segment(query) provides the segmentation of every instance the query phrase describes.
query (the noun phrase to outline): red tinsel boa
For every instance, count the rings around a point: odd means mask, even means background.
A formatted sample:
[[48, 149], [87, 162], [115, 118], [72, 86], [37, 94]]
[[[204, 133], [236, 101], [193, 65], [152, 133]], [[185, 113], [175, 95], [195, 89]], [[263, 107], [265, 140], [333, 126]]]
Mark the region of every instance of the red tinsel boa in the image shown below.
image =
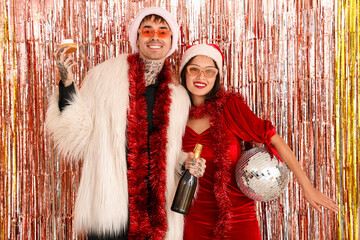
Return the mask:
[[[149, 141], [150, 151], [150, 158], [147, 152], [147, 131], [148, 127], [147, 118], [147, 108], [145, 94], [144, 65], [138, 54], [128, 55], [127, 61], [130, 67], [128, 72], [129, 82], [129, 103], [127, 132], [128, 152], [127, 158], [128, 164], [129, 215], [129, 226], [128, 239], [144, 239], [148, 238], [154, 240], [163, 239], [167, 229], [167, 223], [165, 206], [166, 202], [165, 196], [166, 184], [166, 158], [167, 130], [169, 122], [168, 114], [170, 109], [171, 102], [169, 84], [171, 81], [171, 75], [169, 63], [165, 62], [163, 69], [158, 76], [159, 85], [156, 95], [153, 113], [153, 131]], [[150, 192], [145, 179], [148, 179], [150, 187]]]
[[215, 97], [198, 106], [192, 106], [189, 113], [189, 118], [192, 119], [199, 119], [203, 118], [207, 116], [212, 116], [219, 108], [222, 109], [222, 107], [225, 102], [226, 94], [224, 90], [225, 89], [219, 89], [221, 90], [217, 93]]
[[232, 214], [230, 210], [231, 202], [228, 196], [228, 185], [230, 182], [231, 175], [230, 170], [230, 161], [228, 153], [229, 140], [226, 136], [223, 127], [223, 115], [222, 115], [224, 103], [226, 102], [227, 95], [222, 88], [214, 98], [197, 107], [193, 106], [190, 111], [189, 115], [190, 119], [200, 119], [210, 115], [210, 130], [212, 137], [216, 140], [213, 145], [216, 156], [214, 163], [217, 168], [214, 178], [215, 178], [214, 191], [220, 214], [217, 221], [216, 227], [214, 230], [214, 239], [229, 239], [227, 234], [231, 229]]

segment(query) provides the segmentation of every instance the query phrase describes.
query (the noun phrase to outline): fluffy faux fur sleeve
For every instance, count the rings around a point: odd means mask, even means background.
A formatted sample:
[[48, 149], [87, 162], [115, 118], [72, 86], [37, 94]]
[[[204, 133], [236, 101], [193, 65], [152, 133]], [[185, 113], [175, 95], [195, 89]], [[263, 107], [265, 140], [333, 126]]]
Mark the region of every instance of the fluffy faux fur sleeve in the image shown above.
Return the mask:
[[[80, 90], [76, 89], [76, 93], [68, 106], [67, 105], [61, 113], [58, 106], [58, 94], [54, 94], [50, 101], [46, 116], [46, 127], [48, 131], [52, 136], [56, 147], [60, 154], [68, 157], [73, 160], [83, 159], [86, 152], [96, 144], [96, 132], [98, 132], [110, 124], [108, 120], [104, 120], [109, 113], [114, 110], [114, 106], [121, 107], [125, 113], [128, 103], [127, 97], [124, 98], [122, 94], [127, 95], [128, 89], [127, 73], [128, 67], [126, 59], [127, 55], [121, 55], [120, 57], [109, 60], [97, 66], [90, 70], [84, 80]], [[125, 125], [126, 119], [120, 119]], [[98, 131], [93, 131], [96, 124]], [[126, 114], [122, 114], [122, 118], [126, 118]]]
[[[188, 118], [188, 114], [191, 104], [190, 99], [185, 89], [181, 85], [177, 86], [171, 84], [170, 87], [172, 90], [172, 106], [170, 112], [170, 124], [167, 136], [168, 136], [169, 146], [173, 147], [173, 149], [178, 149], [178, 150], [182, 149], [182, 138], [184, 134], [186, 125]], [[175, 181], [177, 185], [177, 183], [182, 172], [181, 167], [185, 160], [186, 160], [187, 154], [181, 151], [173, 152], [173, 159], [176, 159], [176, 163], [173, 167], [176, 173], [175, 176]], [[177, 137], [179, 139], [173, 139]]]
[[82, 158], [91, 134], [92, 126], [92, 118], [89, 109], [89, 107], [81, 97], [78, 90], [76, 88], [76, 93], [71, 101], [71, 105], [67, 106], [61, 113], [58, 105], [59, 97], [58, 93], [54, 94], [51, 98], [46, 116], [46, 127], [49, 133], [52, 135], [57, 151], [63, 155], [68, 157], [73, 160], [77, 160]]

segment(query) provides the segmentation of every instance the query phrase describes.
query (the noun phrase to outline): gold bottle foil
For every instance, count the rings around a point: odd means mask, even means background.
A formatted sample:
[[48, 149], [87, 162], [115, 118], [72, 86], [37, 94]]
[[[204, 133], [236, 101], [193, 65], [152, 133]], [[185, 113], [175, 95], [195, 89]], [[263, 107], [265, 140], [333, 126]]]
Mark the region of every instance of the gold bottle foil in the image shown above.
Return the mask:
[[194, 158], [196, 159], [200, 158], [201, 153], [202, 151], [203, 145], [198, 143], [197, 143], [194, 148], [193, 153], [194, 151]]

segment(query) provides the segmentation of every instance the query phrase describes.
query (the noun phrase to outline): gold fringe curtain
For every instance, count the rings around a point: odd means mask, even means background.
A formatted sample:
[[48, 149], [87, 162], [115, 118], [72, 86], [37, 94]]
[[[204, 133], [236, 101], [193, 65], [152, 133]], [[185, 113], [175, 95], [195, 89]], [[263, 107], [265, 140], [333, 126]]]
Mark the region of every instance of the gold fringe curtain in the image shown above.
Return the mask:
[[0, 70], [1, 76], [0, 99], [1, 112], [0, 119], [0, 239], [83, 239], [73, 232], [73, 208], [82, 165], [69, 164], [55, 153], [53, 143], [44, 130], [44, 118], [50, 96], [55, 90], [59, 79], [53, 57], [54, 50], [63, 38], [73, 38], [79, 47], [74, 57], [78, 63], [76, 71], [76, 83], [80, 84], [89, 69], [99, 63], [123, 53], [132, 52], [128, 42], [127, 30], [134, 16], [142, 7], [157, 6], [165, 7], [176, 16], [181, 27], [181, 33], [178, 51], [170, 58], [176, 73], [185, 45], [196, 43], [217, 43], [225, 53], [224, 86], [243, 93], [251, 107], [259, 116], [271, 120], [294, 151], [304, 169], [315, 186], [330, 197], [338, 200], [341, 210], [338, 215], [325, 210], [319, 213], [309, 207], [297, 182], [292, 178], [285, 193], [275, 201], [257, 204], [258, 217], [263, 239], [359, 239], [359, 98], [359, 32], [359, 4], [355, 1], [341, 1], [233, 0], [133, 0], [129, 1], [119, 0], [0, 0]]
[[338, 238], [354, 240], [359, 239], [360, 223], [359, 225], [360, 214], [359, 203], [360, 171], [359, 165], [360, 161], [360, 85], [360, 67], [359, 63], [360, 55], [360, 17], [359, 15], [360, 5], [359, 1], [351, 0], [349, 1], [337, 1], [336, 22], [336, 48], [335, 67], [336, 71], [335, 88], [335, 100], [336, 136], [335, 134], [337, 173], [338, 199], [341, 208], [338, 217], [339, 229]]

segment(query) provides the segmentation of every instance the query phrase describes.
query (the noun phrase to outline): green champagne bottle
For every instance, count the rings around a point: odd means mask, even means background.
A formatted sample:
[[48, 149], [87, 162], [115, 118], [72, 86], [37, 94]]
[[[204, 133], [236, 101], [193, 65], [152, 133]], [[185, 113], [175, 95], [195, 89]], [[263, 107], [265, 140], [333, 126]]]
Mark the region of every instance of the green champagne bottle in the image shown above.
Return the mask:
[[[172, 205], [171, 210], [185, 215], [187, 214], [191, 205], [192, 201], [197, 185], [197, 178], [190, 173], [188, 169], [187, 169], [181, 178], [179, 182], [175, 196]], [[203, 146], [200, 144], [196, 144], [194, 150], [194, 158], [196, 159], [200, 158], [201, 151]]]

